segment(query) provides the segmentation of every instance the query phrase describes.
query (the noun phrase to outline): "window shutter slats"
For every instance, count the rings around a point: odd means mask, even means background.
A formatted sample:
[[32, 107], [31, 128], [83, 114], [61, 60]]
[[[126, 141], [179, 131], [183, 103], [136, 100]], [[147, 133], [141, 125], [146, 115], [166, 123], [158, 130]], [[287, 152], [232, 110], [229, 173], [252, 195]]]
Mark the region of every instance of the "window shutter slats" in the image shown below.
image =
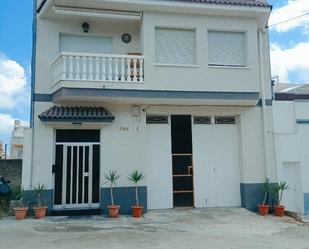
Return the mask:
[[113, 43], [113, 39], [108, 37], [83, 36], [73, 35], [67, 35], [61, 34], [60, 37], [60, 52], [73, 52], [94, 53], [108, 53], [108, 54], [112, 53]]
[[247, 66], [247, 58], [246, 43], [245, 32], [235, 32], [213, 31], [208, 31], [208, 47], [209, 65], [232, 66]]
[[191, 65], [196, 64], [196, 59], [195, 30], [185, 29], [161, 28], [156, 28], [155, 32], [156, 54], [156, 63], [165, 64], [185, 64]]

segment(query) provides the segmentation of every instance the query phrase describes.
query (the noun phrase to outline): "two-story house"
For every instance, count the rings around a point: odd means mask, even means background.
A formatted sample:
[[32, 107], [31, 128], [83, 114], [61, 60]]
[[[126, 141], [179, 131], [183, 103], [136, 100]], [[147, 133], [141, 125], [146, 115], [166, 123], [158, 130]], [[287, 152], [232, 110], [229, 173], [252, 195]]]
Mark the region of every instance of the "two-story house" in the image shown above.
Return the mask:
[[104, 213], [110, 201], [108, 186], [104, 184], [104, 174], [110, 170], [116, 170], [122, 175], [115, 190], [115, 202], [121, 206], [120, 213], [128, 213], [134, 201], [134, 188], [127, 178], [128, 173], [134, 169], [142, 170], [147, 177], [141, 184], [140, 199], [146, 209], [164, 209], [178, 207], [213, 207], [242, 206], [254, 211], [264, 195], [260, 186], [267, 179], [273, 182], [278, 181], [274, 159], [274, 140], [267, 132], [272, 128], [272, 101], [267, 23], [272, 7], [264, 1], [243, 0], [38, 0], [34, 16], [34, 33], [31, 130], [26, 130], [23, 172], [23, 186], [30, 191], [40, 182], [49, 186], [45, 196], [50, 211], [58, 212], [80, 210]]

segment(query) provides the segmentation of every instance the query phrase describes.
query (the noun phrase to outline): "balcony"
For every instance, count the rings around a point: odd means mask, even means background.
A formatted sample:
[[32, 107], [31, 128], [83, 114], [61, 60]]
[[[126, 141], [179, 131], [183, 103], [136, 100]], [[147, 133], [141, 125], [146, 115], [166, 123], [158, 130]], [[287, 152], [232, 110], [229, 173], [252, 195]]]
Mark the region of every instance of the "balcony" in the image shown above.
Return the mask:
[[62, 52], [52, 63], [52, 87], [56, 85], [61, 81], [70, 81], [89, 82], [132, 83], [144, 83], [144, 56], [138, 55], [99, 54], [81, 53]]

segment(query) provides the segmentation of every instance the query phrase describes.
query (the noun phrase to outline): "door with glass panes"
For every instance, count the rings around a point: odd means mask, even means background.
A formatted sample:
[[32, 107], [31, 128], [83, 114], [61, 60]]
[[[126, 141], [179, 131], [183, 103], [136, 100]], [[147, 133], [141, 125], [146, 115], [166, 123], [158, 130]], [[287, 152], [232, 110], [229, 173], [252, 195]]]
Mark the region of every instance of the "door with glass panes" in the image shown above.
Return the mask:
[[54, 209], [72, 209], [99, 208], [100, 199], [99, 201], [100, 186], [99, 182], [100, 176], [100, 130], [57, 130], [56, 133], [55, 158], [55, 163], [53, 167], [54, 181]]

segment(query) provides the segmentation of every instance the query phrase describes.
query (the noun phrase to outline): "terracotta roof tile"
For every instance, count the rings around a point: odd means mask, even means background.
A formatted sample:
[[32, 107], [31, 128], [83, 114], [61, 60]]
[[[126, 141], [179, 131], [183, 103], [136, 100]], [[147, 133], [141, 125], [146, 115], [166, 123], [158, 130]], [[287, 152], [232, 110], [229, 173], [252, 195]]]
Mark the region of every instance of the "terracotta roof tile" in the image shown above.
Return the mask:
[[114, 120], [114, 116], [103, 107], [91, 107], [73, 106], [75, 107], [67, 106], [53, 106], [47, 110], [43, 112], [38, 116], [41, 120], [43, 122], [60, 122], [64, 121], [71, 122], [77, 121], [92, 122], [110, 122]]
[[[161, 1], [167, 1], [182, 2], [206, 4], [210, 4], [227, 5], [243, 6], [260, 7], [271, 7], [271, 5], [266, 2], [264, 2], [256, 0], [158, 0]], [[48, 0], [43, 0], [39, 6], [38, 5], [37, 12], [39, 13], [44, 6], [45, 4]]]
[[230, 5], [243, 6], [262, 7], [271, 7], [271, 5], [266, 2], [264, 2], [256, 0], [162, 0], [165, 1], [184, 2], [191, 3], [210, 4]]

